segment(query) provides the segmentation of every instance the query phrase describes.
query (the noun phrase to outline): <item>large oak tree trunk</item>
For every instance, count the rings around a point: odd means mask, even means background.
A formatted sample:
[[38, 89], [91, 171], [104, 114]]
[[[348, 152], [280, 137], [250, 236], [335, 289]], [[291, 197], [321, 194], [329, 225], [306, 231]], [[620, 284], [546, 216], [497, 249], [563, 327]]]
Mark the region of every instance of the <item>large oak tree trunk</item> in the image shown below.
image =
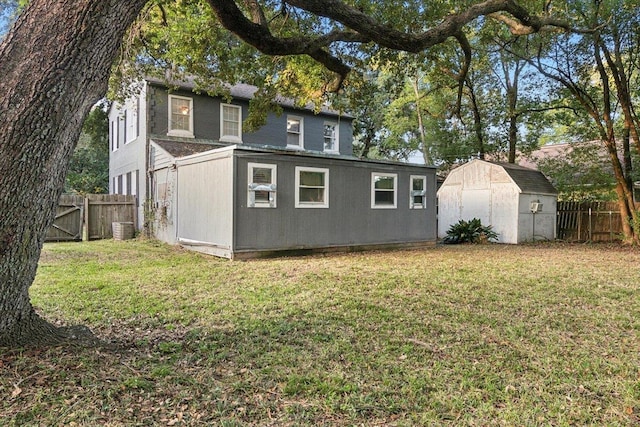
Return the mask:
[[57, 201], [62, 189], [70, 158], [79, 136], [83, 121], [93, 104], [106, 92], [109, 72], [126, 30], [139, 14], [147, 0], [32, 0], [0, 45], [0, 346], [14, 346], [33, 343], [51, 343], [63, 337], [63, 333], [40, 318], [34, 311], [29, 299], [28, 290], [35, 276], [38, 261], [46, 232], [52, 221]]

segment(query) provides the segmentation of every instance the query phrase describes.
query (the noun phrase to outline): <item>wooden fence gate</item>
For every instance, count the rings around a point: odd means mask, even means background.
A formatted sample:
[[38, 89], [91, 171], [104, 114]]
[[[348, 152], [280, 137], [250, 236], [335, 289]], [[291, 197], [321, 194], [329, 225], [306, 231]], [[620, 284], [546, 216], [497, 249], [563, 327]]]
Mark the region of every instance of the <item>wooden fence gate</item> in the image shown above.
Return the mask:
[[569, 241], [611, 241], [620, 239], [622, 232], [622, 223], [619, 208], [616, 202], [590, 202], [585, 203], [577, 202], [558, 202], [557, 207], [557, 235], [558, 239]]
[[45, 241], [74, 241], [103, 239], [112, 238], [112, 222], [132, 222], [135, 228], [137, 217], [137, 205], [135, 196], [125, 195], [90, 194], [85, 196], [71, 195], [61, 195], [54, 222], [48, 231]]
[[54, 222], [47, 232], [46, 241], [78, 241], [82, 240], [83, 219], [84, 215], [84, 199], [82, 196], [68, 195], [62, 195], [59, 200]]

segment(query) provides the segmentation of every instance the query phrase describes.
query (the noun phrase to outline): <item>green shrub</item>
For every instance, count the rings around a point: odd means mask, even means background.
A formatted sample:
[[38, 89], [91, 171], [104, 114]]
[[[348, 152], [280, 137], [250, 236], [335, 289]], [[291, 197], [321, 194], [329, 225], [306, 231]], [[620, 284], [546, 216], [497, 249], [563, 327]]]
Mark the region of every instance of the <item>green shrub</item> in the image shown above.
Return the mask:
[[469, 243], [485, 243], [492, 240], [497, 240], [498, 234], [492, 230], [492, 226], [483, 226], [479, 218], [474, 218], [469, 221], [461, 220], [457, 223], [452, 225], [447, 232], [447, 236], [443, 240], [443, 242], [448, 244]]

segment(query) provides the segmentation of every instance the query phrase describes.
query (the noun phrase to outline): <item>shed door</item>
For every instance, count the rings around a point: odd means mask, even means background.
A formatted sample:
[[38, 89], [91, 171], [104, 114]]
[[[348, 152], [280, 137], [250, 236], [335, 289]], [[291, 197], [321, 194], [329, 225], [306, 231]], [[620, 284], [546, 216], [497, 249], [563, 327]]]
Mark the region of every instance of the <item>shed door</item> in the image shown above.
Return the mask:
[[462, 190], [462, 200], [461, 219], [468, 220], [475, 218], [479, 218], [484, 226], [491, 223], [491, 189], [482, 190]]

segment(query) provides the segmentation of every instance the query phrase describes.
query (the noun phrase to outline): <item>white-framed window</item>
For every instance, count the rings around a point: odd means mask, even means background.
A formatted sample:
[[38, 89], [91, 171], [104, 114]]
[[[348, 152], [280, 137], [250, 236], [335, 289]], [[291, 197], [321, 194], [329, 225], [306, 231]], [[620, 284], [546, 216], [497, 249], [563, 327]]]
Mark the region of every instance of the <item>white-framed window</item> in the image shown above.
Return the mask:
[[371, 178], [371, 208], [397, 208], [397, 174], [372, 172]]
[[118, 139], [117, 138], [117, 123], [115, 120], [110, 122], [110, 130], [111, 150], [116, 152], [118, 148], [117, 143]]
[[329, 169], [323, 168], [302, 167], [298, 166], [295, 169], [295, 208], [329, 208]]
[[126, 139], [126, 111], [124, 111], [118, 115], [117, 122], [117, 128], [118, 126], [117, 134], [116, 151], [119, 147], [124, 146]]
[[410, 202], [409, 209], [424, 209], [426, 206], [426, 176], [422, 176], [410, 175]]
[[261, 207], [268, 208], [276, 208], [277, 182], [277, 167], [273, 164], [248, 163], [248, 191], [247, 206], [259, 208]]
[[192, 98], [174, 95], [169, 95], [168, 109], [169, 107], [168, 134], [171, 136], [194, 137], [193, 124], [193, 102]]
[[240, 106], [228, 104], [221, 104], [220, 113], [220, 128], [221, 132], [219, 141], [241, 143], [242, 141], [242, 111]]
[[125, 114], [126, 130], [126, 136], [125, 145], [135, 140], [138, 136], [138, 112], [136, 106], [126, 110]]
[[304, 146], [303, 137], [304, 133], [303, 126], [303, 118], [295, 116], [287, 116], [287, 146], [295, 148], [303, 148]]
[[333, 122], [324, 122], [323, 130], [324, 146], [324, 151], [329, 152], [339, 152], [339, 148], [338, 143], [339, 140], [338, 127], [337, 123]]

